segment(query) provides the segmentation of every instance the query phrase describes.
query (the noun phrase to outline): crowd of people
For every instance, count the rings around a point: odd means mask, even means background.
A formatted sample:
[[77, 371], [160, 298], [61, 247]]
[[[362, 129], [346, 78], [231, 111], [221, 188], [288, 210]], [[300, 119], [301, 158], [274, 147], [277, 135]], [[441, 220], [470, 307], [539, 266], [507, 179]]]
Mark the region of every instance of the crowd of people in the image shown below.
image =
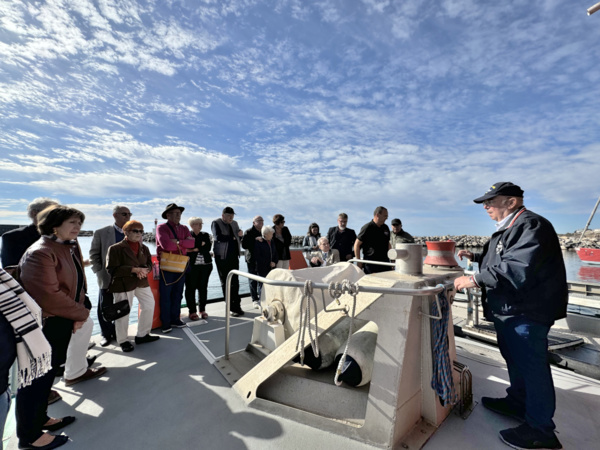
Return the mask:
[[[18, 364], [18, 389], [16, 399], [17, 435], [20, 448], [49, 450], [67, 443], [68, 436], [50, 434], [76, 421], [74, 416], [55, 418], [48, 416], [48, 405], [61, 399], [59, 394], [51, 389], [55, 375], [62, 373], [66, 386], [97, 378], [108, 370], [86, 357], [93, 328], [84, 267], [91, 264], [99, 285], [98, 318], [102, 332], [100, 346], [107, 346], [114, 338], [124, 353], [135, 350], [128, 338], [129, 314], [110, 320], [104, 312], [119, 301], [131, 304], [136, 296], [141, 310], [134, 341], [136, 345], [158, 341], [159, 336], [150, 334], [155, 302], [147, 280], [154, 267], [148, 247], [143, 244], [144, 224], [134, 220], [128, 207], [118, 205], [113, 208], [114, 224], [95, 231], [88, 260], [83, 257], [77, 239], [86, 215], [82, 212], [49, 199], [35, 199], [27, 208], [33, 224], [2, 235], [0, 282], [0, 435], [3, 429], [11, 397], [8, 386], [8, 373], [15, 359]], [[481, 288], [485, 316], [495, 324], [501, 353], [507, 362], [510, 384], [505, 398], [482, 397], [482, 404], [487, 409], [523, 422], [521, 426], [501, 431], [500, 439], [514, 448], [562, 448], [554, 432], [555, 393], [546, 353], [548, 332], [554, 321], [566, 316], [567, 295], [565, 270], [558, 238], [550, 222], [523, 207], [523, 190], [510, 182], [497, 183], [474, 202], [482, 205], [498, 228], [480, 254], [461, 249], [457, 255], [479, 262], [479, 273], [455, 279], [455, 289]], [[264, 225], [264, 218], [255, 216], [251, 227], [243, 232], [234, 218], [235, 210], [225, 206], [221, 217], [211, 223], [212, 238], [202, 230], [203, 219], [192, 216], [188, 222], [192, 230], [180, 223], [185, 208], [172, 202], [161, 215], [167, 221], [156, 227], [157, 256], [160, 262], [159, 277], [161, 332], [187, 326], [181, 319], [181, 303], [185, 292], [190, 321], [205, 319], [208, 281], [214, 258], [224, 295], [230, 279], [230, 314], [242, 316], [238, 276], [229, 273], [238, 269], [243, 247], [249, 273], [263, 278], [274, 268], [289, 269], [292, 237], [282, 214], [273, 215], [273, 226]], [[355, 258], [367, 274], [391, 269], [371, 262], [388, 262], [387, 251], [398, 244], [415, 242], [412, 236], [403, 229], [400, 219], [392, 219], [392, 232], [385, 223], [389, 212], [380, 205], [358, 234], [347, 227], [348, 217], [344, 212], [338, 215], [338, 225], [330, 228], [326, 236], [321, 236], [318, 224], [311, 223], [303, 243], [310, 267], [322, 267]], [[258, 279], [248, 279], [254, 307], [259, 307], [262, 285]]]
[[[54, 377], [62, 376], [66, 387], [102, 376], [108, 369], [95, 363], [95, 357], [87, 357], [93, 326], [84, 267], [89, 265], [96, 276], [98, 286], [97, 319], [101, 332], [99, 345], [105, 347], [115, 341], [123, 352], [131, 352], [138, 345], [157, 341], [159, 336], [151, 334], [155, 303], [148, 279], [153, 267], [151, 252], [142, 241], [144, 225], [133, 219], [129, 207], [117, 205], [112, 209], [114, 223], [94, 231], [88, 259], [83, 256], [77, 238], [85, 219], [83, 212], [48, 198], [37, 198], [27, 207], [32, 224], [5, 233], [2, 237], [1, 259], [2, 299], [0, 306], [0, 329], [2, 350], [0, 360], [0, 423], [3, 429], [10, 398], [8, 387], [8, 372], [16, 357], [20, 370], [19, 387], [16, 398], [17, 434], [20, 448], [51, 449], [67, 443], [67, 436], [50, 434], [76, 421], [74, 416], [53, 419], [47, 415], [48, 405], [61, 400], [60, 394], [52, 388]], [[281, 213], [272, 217], [273, 226], [265, 225], [262, 216], [255, 216], [251, 227], [243, 233], [234, 217], [236, 212], [229, 206], [223, 209], [221, 217], [211, 223], [212, 236], [202, 231], [203, 219], [192, 216], [188, 221], [191, 230], [180, 222], [185, 207], [172, 203], [162, 213], [163, 223], [156, 227], [156, 246], [160, 269], [154, 274], [159, 280], [161, 332], [168, 333], [175, 327], [186, 327], [180, 316], [184, 292], [191, 322], [209, 318], [206, 309], [208, 284], [214, 261], [225, 297], [229, 272], [239, 269], [239, 258], [244, 248], [249, 273], [264, 278], [273, 268], [290, 269], [292, 236]], [[347, 226], [348, 216], [342, 212], [338, 217], [338, 225], [330, 228], [326, 236], [321, 236], [318, 224], [311, 222], [305, 241], [306, 258], [311, 267], [321, 267], [352, 259], [362, 246], [365, 258], [382, 256], [392, 244], [389, 230], [384, 223], [387, 215], [385, 208], [379, 207], [372, 222], [364, 226], [358, 236]], [[125, 303], [131, 307], [134, 297], [138, 299], [140, 311], [135, 340], [129, 341], [129, 308], [112, 321], [107, 314], [111, 307]], [[230, 315], [243, 316], [237, 275], [232, 275], [230, 286]], [[251, 296], [255, 308], [260, 308], [261, 282], [249, 278]], [[378, 227], [380, 239], [374, 238], [373, 226]], [[14, 317], [15, 304], [24, 313]], [[186, 262], [177, 267], [177, 258]]]

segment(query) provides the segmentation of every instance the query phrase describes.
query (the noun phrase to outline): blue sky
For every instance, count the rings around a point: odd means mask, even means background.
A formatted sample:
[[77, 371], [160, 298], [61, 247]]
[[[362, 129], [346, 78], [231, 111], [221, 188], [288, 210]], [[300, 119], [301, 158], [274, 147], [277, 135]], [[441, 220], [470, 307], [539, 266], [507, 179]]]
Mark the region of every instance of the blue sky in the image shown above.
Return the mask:
[[349, 226], [357, 230], [372, 217], [373, 208], [382, 204], [414, 235], [491, 234], [494, 225], [473, 200], [495, 182], [511, 180], [525, 189], [525, 205], [550, 219], [560, 233], [582, 228], [600, 192], [600, 15], [585, 15], [593, 0], [558, 1], [388, 0], [279, 1], [253, 0], [136, 1], [132, 0], [3, 0], [0, 4], [0, 223], [27, 223], [26, 204], [37, 196], [50, 196], [86, 212], [85, 230], [110, 224], [112, 204], [126, 204], [149, 230], [168, 202], [185, 205], [184, 219], [194, 214], [210, 223], [227, 204], [235, 208], [241, 227], [249, 228], [252, 216], [282, 213], [294, 234], [304, 234], [310, 222], [316, 221], [323, 229], [335, 225], [338, 212], [350, 214]]

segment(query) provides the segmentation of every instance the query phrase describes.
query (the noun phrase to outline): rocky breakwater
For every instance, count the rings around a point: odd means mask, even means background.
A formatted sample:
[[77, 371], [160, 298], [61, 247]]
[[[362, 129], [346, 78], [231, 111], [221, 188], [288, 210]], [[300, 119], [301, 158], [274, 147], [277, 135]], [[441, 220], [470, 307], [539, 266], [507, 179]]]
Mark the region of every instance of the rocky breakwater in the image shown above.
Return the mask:
[[[570, 233], [559, 235], [559, 241], [562, 249], [569, 250], [573, 250], [578, 247], [593, 248], [600, 248], [600, 231], [588, 231], [580, 241], [580, 233]], [[454, 236], [448, 235], [446, 236], [433, 236], [415, 237], [415, 242], [425, 245], [426, 241], [438, 241], [451, 240], [456, 242], [456, 248], [481, 247], [489, 240], [490, 236], [482, 236], [464, 235]]]

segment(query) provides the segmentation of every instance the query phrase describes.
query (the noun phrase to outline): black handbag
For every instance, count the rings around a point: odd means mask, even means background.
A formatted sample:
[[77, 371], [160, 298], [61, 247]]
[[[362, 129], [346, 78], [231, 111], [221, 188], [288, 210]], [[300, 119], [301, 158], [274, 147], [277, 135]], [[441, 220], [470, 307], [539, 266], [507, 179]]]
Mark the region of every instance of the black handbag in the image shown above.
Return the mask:
[[129, 300], [125, 299], [112, 304], [109, 304], [102, 307], [102, 315], [107, 322], [111, 322], [125, 316], [129, 315], [130, 309]]

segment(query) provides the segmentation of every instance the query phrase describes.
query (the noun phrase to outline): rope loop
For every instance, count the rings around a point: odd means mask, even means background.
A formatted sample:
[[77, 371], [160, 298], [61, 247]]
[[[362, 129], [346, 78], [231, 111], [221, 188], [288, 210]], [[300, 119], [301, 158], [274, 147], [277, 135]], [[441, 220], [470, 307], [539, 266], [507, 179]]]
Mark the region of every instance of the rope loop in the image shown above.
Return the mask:
[[[298, 332], [298, 338], [295, 350], [300, 352], [300, 364], [304, 366], [304, 353], [306, 329], [308, 331], [311, 347], [316, 358], [319, 356], [318, 336], [317, 305], [316, 300], [313, 295], [313, 285], [311, 280], [306, 280], [303, 291], [303, 295], [300, 306], [300, 320]], [[310, 325], [311, 319], [311, 303], [313, 308], [312, 316], [314, 316], [315, 326], [315, 335], [313, 335]]]

